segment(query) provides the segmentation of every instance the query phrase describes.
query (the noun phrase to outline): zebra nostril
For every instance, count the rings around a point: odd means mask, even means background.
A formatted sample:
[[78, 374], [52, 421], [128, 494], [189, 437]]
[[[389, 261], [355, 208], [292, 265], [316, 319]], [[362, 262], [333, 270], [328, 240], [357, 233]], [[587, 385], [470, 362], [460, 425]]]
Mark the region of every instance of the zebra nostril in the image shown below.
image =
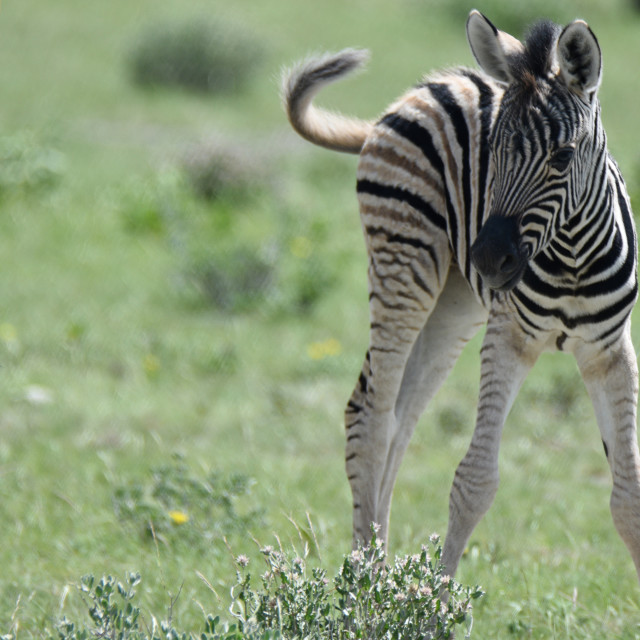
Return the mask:
[[486, 285], [493, 289], [507, 290], [516, 285], [526, 266], [527, 259], [520, 247], [520, 238], [518, 217], [495, 214], [489, 216], [482, 227], [471, 248], [471, 261]]
[[499, 272], [506, 274], [513, 272], [518, 266], [518, 261], [516, 257], [512, 254], [506, 254], [502, 259], [499, 265]]

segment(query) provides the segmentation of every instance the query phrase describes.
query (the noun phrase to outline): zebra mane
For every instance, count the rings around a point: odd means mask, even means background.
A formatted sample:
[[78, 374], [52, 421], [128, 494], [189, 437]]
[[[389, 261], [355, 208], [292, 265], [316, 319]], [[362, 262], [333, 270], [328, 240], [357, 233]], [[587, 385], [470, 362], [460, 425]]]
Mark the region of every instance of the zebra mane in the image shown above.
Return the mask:
[[522, 51], [509, 57], [510, 70], [516, 84], [527, 94], [536, 92], [538, 88], [538, 80], [546, 78], [550, 70], [552, 61], [552, 51], [560, 32], [560, 27], [549, 20], [542, 20], [533, 24], [529, 30]]

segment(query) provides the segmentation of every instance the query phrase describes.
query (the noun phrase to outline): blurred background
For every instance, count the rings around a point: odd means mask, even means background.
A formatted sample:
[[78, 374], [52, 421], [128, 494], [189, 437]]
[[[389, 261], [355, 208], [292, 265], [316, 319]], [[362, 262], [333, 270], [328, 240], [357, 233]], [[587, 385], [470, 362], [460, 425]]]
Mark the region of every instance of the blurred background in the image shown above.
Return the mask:
[[[315, 561], [335, 567], [350, 545], [350, 493], [343, 470], [342, 412], [358, 375], [368, 339], [366, 263], [354, 190], [356, 159], [314, 148], [291, 132], [279, 104], [279, 70], [310, 53], [364, 46], [373, 52], [368, 71], [324, 91], [319, 103], [371, 119], [430, 69], [473, 62], [464, 35], [468, 10], [477, 7], [499, 27], [521, 37], [532, 20], [547, 16], [563, 24], [577, 16], [588, 20], [604, 52], [604, 77], [600, 94], [610, 149], [626, 177], [636, 211], [640, 209], [640, 129], [638, 125], [640, 9], [632, 0], [529, 0], [468, 2], [464, 0], [261, 0], [152, 0], [95, 2], [22, 0], [3, 2], [0, 11], [0, 515], [0, 633], [37, 638], [80, 609], [73, 587], [81, 575], [141, 571], [146, 605], [162, 611], [179, 591], [173, 612], [196, 630], [203, 612], [223, 606], [233, 572], [224, 538], [236, 553], [257, 554], [253, 539], [308, 542]], [[540, 361], [515, 406], [506, 429], [501, 471], [503, 483], [495, 505], [472, 539], [459, 578], [484, 585], [489, 594], [478, 607], [477, 637], [547, 637], [547, 629], [565, 627], [572, 638], [631, 633], [639, 598], [631, 561], [613, 529], [608, 512], [609, 477], [590, 404], [571, 358], [551, 355]], [[400, 474], [392, 518], [391, 552], [411, 553], [434, 531], [446, 531], [448, 489], [472, 432], [478, 382], [478, 336], [423, 419]], [[219, 591], [222, 605], [195, 574], [198, 570]]]

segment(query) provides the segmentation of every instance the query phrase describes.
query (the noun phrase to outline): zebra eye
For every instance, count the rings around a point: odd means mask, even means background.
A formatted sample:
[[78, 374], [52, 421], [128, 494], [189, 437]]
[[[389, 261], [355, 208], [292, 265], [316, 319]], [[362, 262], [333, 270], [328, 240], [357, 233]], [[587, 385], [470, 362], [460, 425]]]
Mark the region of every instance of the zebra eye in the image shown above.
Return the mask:
[[562, 147], [553, 153], [550, 160], [550, 166], [557, 171], [564, 172], [568, 167], [574, 155], [574, 149], [571, 147]]

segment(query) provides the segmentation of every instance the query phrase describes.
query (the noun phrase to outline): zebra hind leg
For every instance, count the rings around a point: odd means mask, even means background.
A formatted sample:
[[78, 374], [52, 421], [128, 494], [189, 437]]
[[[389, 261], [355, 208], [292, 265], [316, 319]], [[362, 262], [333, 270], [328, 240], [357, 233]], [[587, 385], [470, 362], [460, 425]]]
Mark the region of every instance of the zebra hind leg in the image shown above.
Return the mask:
[[446, 284], [429, 319], [417, 338], [406, 365], [395, 408], [396, 428], [388, 450], [379, 499], [382, 513], [389, 513], [394, 486], [400, 465], [419, 418], [450, 372], [466, 344], [486, 322], [488, 311], [478, 303], [462, 274], [456, 266], [451, 266]]
[[[346, 470], [353, 497], [353, 544], [366, 543], [371, 539], [371, 525], [375, 524], [381, 527], [377, 537], [386, 542], [388, 527], [388, 515], [380, 499], [384, 470], [386, 466], [389, 450], [397, 425], [394, 412], [395, 400], [411, 345], [401, 353], [386, 347], [383, 352], [373, 342], [368, 350], [358, 382], [348, 403], [345, 413], [346, 441]], [[420, 333], [418, 329], [413, 339]]]
[[[428, 280], [432, 285], [427, 292], [424, 287], [417, 287], [414, 280], [416, 265], [406, 262], [393, 264], [393, 269], [386, 263], [377, 263], [374, 254], [370, 268], [370, 305], [371, 319], [370, 344], [358, 382], [348, 403], [345, 414], [346, 438], [346, 469], [353, 496], [353, 544], [370, 540], [372, 522], [380, 525], [379, 539], [387, 540], [390, 497], [384, 500], [385, 470], [389, 465], [390, 452], [398, 429], [396, 407], [406, 368], [415, 344], [435, 305], [444, 283], [435, 277]], [[448, 272], [448, 255], [443, 260], [445, 269], [434, 269], [435, 274]], [[423, 271], [428, 267], [423, 260], [419, 267]]]
[[583, 378], [593, 404], [605, 451], [611, 471], [613, 483], [610, 504], [610, 509], [616, 529], [630, 552], [640, 580], [640, 458], [636, 427], [638, 384], [638, 367], [628, 325], [617, 343], [599, 351], [586, 344], [576, 350], [575, 354]]

